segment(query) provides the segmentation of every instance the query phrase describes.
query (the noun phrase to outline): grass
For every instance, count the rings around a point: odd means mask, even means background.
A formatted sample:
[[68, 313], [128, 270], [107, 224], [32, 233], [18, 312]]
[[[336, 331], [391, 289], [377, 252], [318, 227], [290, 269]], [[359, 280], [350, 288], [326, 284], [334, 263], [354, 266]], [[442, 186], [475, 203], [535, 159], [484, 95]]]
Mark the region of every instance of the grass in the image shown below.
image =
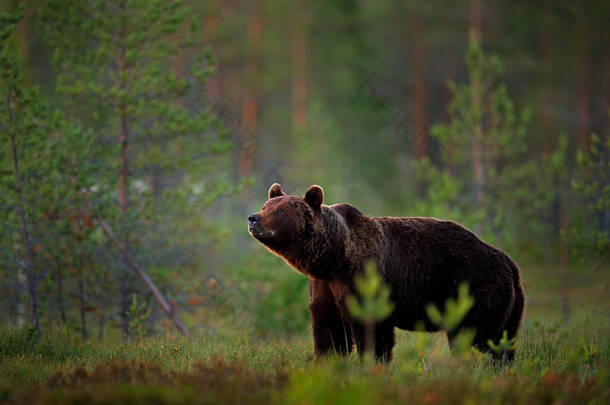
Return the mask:
[[393, 362], [385, 366], [360, 361], [358, 357], [313, 359], [310, 334], [288, 337], [270, 334], [264, 338], [220, 324], [214, 333], [200, 331], [195, 341], [188, 341], [171, 334], [135, 340], [129, 343], [112, 340], [83, 342], [73, 333], [47, 335], [39, 342], [27, 331], [0, 331], [0, 403], [19, 404], [115, 404], [197, 404], [201, 403], [350, 404], [393, 403], [436, 404], [610, 404], [610, 325], [607, 276], [603, 274], [576, 283], [570, 293], [573, 311], [569, 322], [560, 322], [557, 288], [544, 280], [553, 278], [552, 269], [536, 273], [537, 279], [525, 279], [528, 302], [526, 317], [518, 339], [516, 360], [511, 368], [497, 366], [487, 356], [474, 351], [458, 357], [450, 353], [444, 334], [398, 332]]
[[310, 337], [258, 340], [242, 335], [216, 334], [189, 341], [171, 336], [140, 339], [132, 343], [104, 342], [81, 342], [69, 336], [49, 337], [34, 345], [26, 332], [3, 333], [0, 367], [0, 401], [8, 403], [243, 403], [371, 403], [375, 402], [438, 404], [461, 403], [478, 404], [499, 403], [608, 403], [610, 399], [610, 344], [606, 331], [588, 326], [570, 328], [538, 324], [525, 326], [519, 343], [517, 358], [512, 368], [497, 367], [487, 356], [474, 352], [458, 358], [451, 355], [443, 334], [399, 333], [394, 362], [387, 366], [363, 363], [354, 354], [349, 358], [312, 359]]

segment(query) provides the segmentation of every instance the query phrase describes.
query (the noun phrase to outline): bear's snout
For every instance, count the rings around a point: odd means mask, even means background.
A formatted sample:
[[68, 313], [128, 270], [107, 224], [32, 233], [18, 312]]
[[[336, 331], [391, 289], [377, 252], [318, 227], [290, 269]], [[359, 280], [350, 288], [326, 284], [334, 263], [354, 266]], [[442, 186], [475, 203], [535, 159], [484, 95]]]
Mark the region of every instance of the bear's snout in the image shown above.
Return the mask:
[[248, 227], [251, 234], [256, 238], [260, 240], [263, 238], [269, 238], [274, 236], [276, 234], [272, 231], [267, 231], [261, 223], [262, 217], [257, 214], [253, 214], [248, 217]]

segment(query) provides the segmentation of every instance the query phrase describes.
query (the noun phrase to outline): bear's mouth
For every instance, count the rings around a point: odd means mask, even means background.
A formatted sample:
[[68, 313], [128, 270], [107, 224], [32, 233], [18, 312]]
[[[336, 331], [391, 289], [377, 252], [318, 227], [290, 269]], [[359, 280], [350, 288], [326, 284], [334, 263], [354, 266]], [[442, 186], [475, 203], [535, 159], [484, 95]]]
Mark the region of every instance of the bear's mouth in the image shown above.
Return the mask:
[[269, 238], [274, 236], [274, 232], [265, 230], [258, 222], [256, 223], [250, 223], [249, 226], [249, 231], [251, 235], [258, 239], [263, 238]]

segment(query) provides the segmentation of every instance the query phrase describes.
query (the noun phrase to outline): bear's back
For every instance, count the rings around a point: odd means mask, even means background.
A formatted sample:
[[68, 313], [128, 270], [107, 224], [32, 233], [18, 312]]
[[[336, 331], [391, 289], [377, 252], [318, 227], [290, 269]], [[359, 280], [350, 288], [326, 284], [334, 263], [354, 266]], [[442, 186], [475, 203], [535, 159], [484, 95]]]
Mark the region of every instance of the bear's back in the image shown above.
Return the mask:
[[376, 258], [392, 267], [413, 268], [463, 267], [470, 266], [483, 267], [510, 260], [505, 253], [479, 239], [475, 234], [456, 222], [428, 217], [369, 217], [350, 204], [345, 203], [329, 206], [342, 217], [345, 224], [350, 230], [351, 243], [358, 248], [351, 251], [364, 258]]

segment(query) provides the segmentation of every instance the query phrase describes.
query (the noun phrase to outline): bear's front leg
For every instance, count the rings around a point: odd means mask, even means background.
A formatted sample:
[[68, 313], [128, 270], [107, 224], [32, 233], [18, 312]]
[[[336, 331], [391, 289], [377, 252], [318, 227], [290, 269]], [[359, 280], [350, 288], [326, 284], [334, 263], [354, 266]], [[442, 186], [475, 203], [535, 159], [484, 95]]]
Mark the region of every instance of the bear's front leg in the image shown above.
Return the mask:
[[311, 299], [309, 307], [313, 322], [313, 334], [315, 351], [317, 355], [324, 355], [335, 352], [344, 355], [348, 355], [352, 349], [352, 339], [350, 326], [344, 320], [336, 304], [335, 299], [329, 287], [327, 282], [319, 280], [310, 280], [310, 297]]
[[[392, 352], [395, 342], [394, 326], [387, 322], [376, 323], [374, 329], [374, 333], [372, 337], [374, 339], [375, 357], [378, 362], [385, 363], [390, 363], [392, 356]], [[367, 348], [367, 334], [364, 325], [358, 322], [352, 322], [351, 324], [352, 334], [359, 354], [362, 358]]]

